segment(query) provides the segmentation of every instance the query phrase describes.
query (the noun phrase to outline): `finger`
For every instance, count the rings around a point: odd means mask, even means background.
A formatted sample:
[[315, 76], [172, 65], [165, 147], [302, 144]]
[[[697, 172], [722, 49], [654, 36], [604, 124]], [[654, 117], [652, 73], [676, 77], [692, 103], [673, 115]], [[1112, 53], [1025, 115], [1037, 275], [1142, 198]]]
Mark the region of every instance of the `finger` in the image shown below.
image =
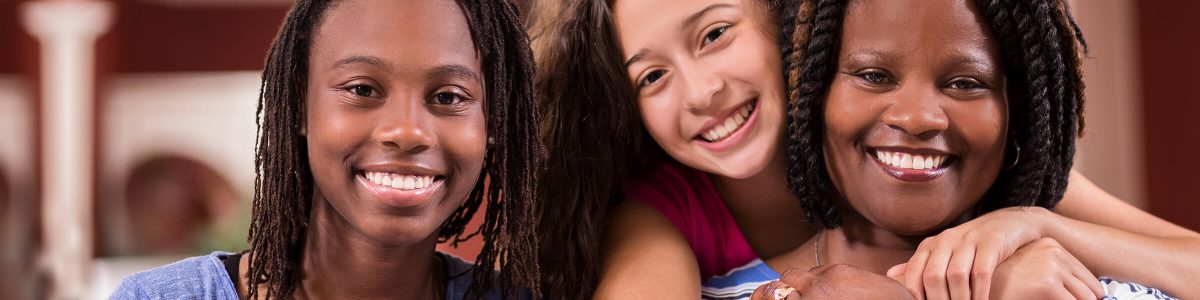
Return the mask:
[[972, 294], [970, 277], [972, 272], [976, 254], [976, 250], [973, 243], [965, 243], [953, 252], [946, 269], [946, 279], [948, 287], [950, 299], [961, 300], [970, 300]]
[[1084, 282], [1077, 278], [1071, 277], [1073, 278], [1065, 278], [1064, 282], [1064, 286], [1074, 299], [1084, 299], [1093, 300], [1098, 299], [1103, 295], [1096, 295], [1094, 291], [1091, 290], [1086, 282]]
[[[1078, 299], [1073, 295], [1068, 291], [1068, 290], [1064, 288], [1065, 289], [1057, 289], [1052, 292], [1051, 293], [1052, 297], [1048, 298], [1051, 299], [1061, 299], [1065, 300]], [[1083, 298], [1086, 299], [1088, 298]]]
[[780, 275], [779, 281], [788, 286], [798, 288], [803, 288], [809, 286], [814, 278], [813, 272], [797, 269], [789, 269]]
[[1070, 271], [1073, 276], [1090, 291], [1091, 299], [1098, 299], [1104, 296], [1104, 292], [1097, 277], [1080, 262], [1077, 258], [1072, 255], [1066, 255], [1069, 260]]
[[921, 278], [926, 298], [930, 300], [945, 300], [949, 299], [949, 291], [946, 279], [946, 269], [954, 249], [947, 246], [939, 246], [934, 249], [926, 262]]
[[995, 242], [982, 242], [977, 246], [976, 253], [971, 272], [971, 284], [973, 299], [986, 300], [989, 298], [993, 276], [997, 267], [1008, 255], [1003, 255], [999, 248], [999, 244]]
[[902, 263], [894, 266], [888, 269], [886, 276], [895, 280], [899, 282], [903, 282], [903, 277], [905, 272], [905, 268], [908, 263]]
[[919, 246], [910, 259], [906, 264], [905, 271], [903, 275], [903, 280], [899, 280], [914, 296], [918, 300], [925, 300], [925, 293], [922, 281], [923, 271], [930, 254], [929, 248], [932, 243], [930, 239], [926, 239]]
[[776, 300], [774, 297], [775, 291], [781, 288], [788, 288], [787, 285], [779, 281], [772, 281], [765, 284], [761, 285], [753, 292], [751, 296], [751, 300]]

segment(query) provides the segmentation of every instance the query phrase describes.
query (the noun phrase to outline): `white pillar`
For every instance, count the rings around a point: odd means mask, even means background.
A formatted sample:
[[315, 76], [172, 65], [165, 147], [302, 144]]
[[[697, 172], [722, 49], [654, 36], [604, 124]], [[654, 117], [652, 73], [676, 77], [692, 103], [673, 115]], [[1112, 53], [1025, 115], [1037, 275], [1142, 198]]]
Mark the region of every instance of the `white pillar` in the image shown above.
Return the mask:
[[98, 0], [40, 0], [24, 3], [21, 8], [22, 22], [26, 30], [40, 42], [40, 71], [42, 149], [42, 229], [44, 245], [39, 264], [49, 272], [55, 288], [49, 296], [53, 299], [81, 299], [87, 286], [87, 276], [92, 257], [92, 228], [94, 141], [92, 133], [94, 105], [94, 41], [109, 28], [115, 11], [111, 3]]

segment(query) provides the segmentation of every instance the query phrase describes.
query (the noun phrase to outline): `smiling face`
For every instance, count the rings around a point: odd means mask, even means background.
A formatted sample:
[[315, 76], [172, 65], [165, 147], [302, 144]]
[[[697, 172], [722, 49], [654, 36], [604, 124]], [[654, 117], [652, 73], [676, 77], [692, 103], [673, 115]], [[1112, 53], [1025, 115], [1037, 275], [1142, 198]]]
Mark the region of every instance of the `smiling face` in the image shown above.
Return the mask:
[[1002, 166], [1007, 124], [1006, 84], [996, 41], [988, 33], [973, 4], [966, 0], [860, 0], [847, 7], [837, 71], [828, 95], [825, 112], [824, 151], [831, 178], [850, 206], [870, 222], [903, 235], [922, 235], [950, 224], [978, 202], [997, 177]]
[[688, 166], [725, 177], [746, 178], [761, 172], [777, 153], [784, 133], [784, 93], [781, 56], [775, 32], [777, 26], [766, 11], [765, 5], [756, 0], [618, 0], [614, 5], [614, 18], [628, 75], [636, 89], [643, 123], [657, 144], [673, 158]]
[[389, 244], [409, 244], [429, 238], [458, 206], [466, 199], [481, 172], [486, 148], [483, 83], [478, 58], [464, 14], [454, 1], [414, 1], [362, 0], [339, 3], [327, 12], [315, 34], [310, 57], [305, 124], [310, 164], [316, 187], [313, 206], [328, 204], [336, 214], [329, 217], [370, 238]]

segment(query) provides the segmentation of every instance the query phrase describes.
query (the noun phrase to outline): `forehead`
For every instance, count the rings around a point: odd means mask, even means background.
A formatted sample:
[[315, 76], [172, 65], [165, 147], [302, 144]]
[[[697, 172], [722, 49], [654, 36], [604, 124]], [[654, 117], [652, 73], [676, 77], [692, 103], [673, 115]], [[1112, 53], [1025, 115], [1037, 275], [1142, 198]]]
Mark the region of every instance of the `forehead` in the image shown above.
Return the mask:
[[665, 37], [683, 34], [683, 23], [690, 17], [710, 7], [718, 6], [709, 10], [705, 15], [740, 13], [746, 10], [749, 2], [758, 0], [618, 0], [613, 3], [613, 19], [623, 48], [627, 51], [633, 48], [651, 47], [662, 43]]
[[843, 32], [843, 45], [852, 48], [863, 46], [906, 52], [918, 52], [922, 49], [995, 50], [993, 38], [972, 0], [852, 0], [847, 8]]
[[315, 32], [309, 60], [313, 69], [328, 68], [341, 59], [353, 56], [371, 56], [380, 57], [402, 70], [419, 70], [439, 65], [460, 64], [478, 69], [478, 59], [465, 14], [454, 0], [397, 1], [393, 0], [352, 0], [339, 2], [326, 12]]

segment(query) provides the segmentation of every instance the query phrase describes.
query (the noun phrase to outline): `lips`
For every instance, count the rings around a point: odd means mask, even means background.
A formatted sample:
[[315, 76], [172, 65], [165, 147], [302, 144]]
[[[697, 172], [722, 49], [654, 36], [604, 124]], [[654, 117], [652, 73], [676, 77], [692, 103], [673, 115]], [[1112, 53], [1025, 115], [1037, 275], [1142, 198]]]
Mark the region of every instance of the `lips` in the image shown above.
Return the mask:
[[754, 101], [750, 101], [736, 110], [731, 114], [720, 122], [712, 125], [700, 135], [702, 139], [708, 142], [718, 142], [730, 136], [744, 125], [754, 110]]
[[903, 181], [928, 181], [939, 177], [947, 171], [949, 166], [953, 164], [955, 156], [941, 151], [897, 148], [877, 149], [868, 150], [869, 154], [882, 168], [885, 173]]
[[432, 197], [439, 194], [445, 180], [445, 176], [433, 175], [439, 173], [429, 169], [407, 165], [390, 165], [386, 164], [366, 167], [356, 173], [356, 180], [366, 193], [371, 194], [369, 198], [392, 207], [401, 208], [412, 208], [422, 206], [432, 201]]
[[699, 146], [709, 151], [717, 153], [725, 152], [735, 147], [747, 139], [758, 118], [758, 98], [746, 101], [741, 105], [723, 112], [703, 126], [700, 133], [696, 134], [693, 139]]

